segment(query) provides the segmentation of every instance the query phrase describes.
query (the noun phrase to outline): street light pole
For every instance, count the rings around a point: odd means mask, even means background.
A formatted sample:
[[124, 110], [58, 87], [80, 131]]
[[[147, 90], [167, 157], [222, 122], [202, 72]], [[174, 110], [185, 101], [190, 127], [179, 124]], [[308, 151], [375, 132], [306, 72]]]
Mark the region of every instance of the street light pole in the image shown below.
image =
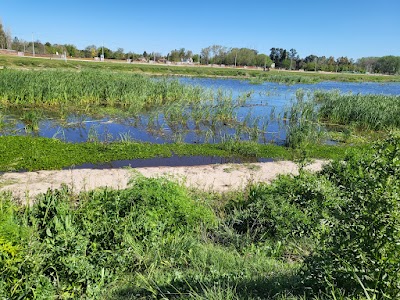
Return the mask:
[[34, 35], [32, 32], [32, 42], [33, 48], [32, 51], [34, 57], [35, 55], [34, 40]]

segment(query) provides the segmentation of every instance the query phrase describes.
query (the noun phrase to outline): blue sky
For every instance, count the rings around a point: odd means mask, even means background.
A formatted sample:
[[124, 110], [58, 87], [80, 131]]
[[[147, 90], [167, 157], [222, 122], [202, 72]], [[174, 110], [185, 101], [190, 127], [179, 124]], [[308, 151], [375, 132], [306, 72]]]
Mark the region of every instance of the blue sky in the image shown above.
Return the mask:
[[290, 49], [294, 47], [302, 58], [311, 54], [339, 57], [344, 56], [355, 59], [368, 56], [400, 55], [400, 0], [382, 0], [378, 1], [366, 0], [331, 0], [241, 1], [211, 1], [207, 0], [195, 1], [127, 1], [123, 0], [111, 1], [71, 0], [67, 1], [57, 0], [26, 1], [0, 0], [0, 17], [4, 27], [9, 28], [14, 36], [30, 41], [33, 35], [35, 40], [53, 43], [71, 43], [82, 49], [89, 45], [106, 46], [114, 50], [118, 48], [139, 53], [156, 51], [166, 55], [170, 50], [182, 48], [198, 53], [203, 48], [215, 44], [231, 47], [246, 47], [255, 49], [262, 53], [269, 54], [272, 47]]

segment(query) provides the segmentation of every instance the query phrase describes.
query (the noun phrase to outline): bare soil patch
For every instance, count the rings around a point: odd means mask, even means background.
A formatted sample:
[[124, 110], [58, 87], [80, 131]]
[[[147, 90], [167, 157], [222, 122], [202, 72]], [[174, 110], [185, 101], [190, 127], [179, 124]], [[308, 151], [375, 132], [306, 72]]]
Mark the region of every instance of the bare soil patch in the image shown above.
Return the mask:
[[[50, 171], [24, 172], [14, 173], [5, 173], [0, 176], [0, 191], [8, 191], [12, 192], [14, 197], [24, 203], [32, 201], [39, 194], [44, 193], [49, 189], [59, 189], [63, 184], [68, 186], [73, 192], [78, 193], [82, 191], [87, 191], [102, 187], [107, 187], [115, 189], [123, 189], [127, 187], [130, 179], [135, 175], [140, 174], [146, 177], [152, 177], [167, 176], [182, 183], [191, 188], [195, 188], [206, 191], [224, 192], [244, 188], [248, 183], [255, 182], [270, 182], [281, 174], [298, 174], [298, 166], [294, 163], [290, 161], [279, 161], [275, 162], [256, 163], [246, 164], [221, 164], [200, 166], [178, 167], [157, 167], [135, 168], [105, 169], [77, 169]], [[325, 161], [318, 160], [307, 166], [307, 170], [316, 171], [321, 170]]]

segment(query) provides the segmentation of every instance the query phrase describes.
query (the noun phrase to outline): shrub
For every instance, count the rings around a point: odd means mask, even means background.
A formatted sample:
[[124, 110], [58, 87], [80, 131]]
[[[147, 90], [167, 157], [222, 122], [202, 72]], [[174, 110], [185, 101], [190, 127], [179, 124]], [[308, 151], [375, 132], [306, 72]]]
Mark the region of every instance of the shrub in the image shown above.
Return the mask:
[[360, 294], [367, 293], [377, 298], [396, 299], [400, 298], [400, 152], [400, 136], [392, 134], [390, 138], [375, 145], [372, 150], [352, 154], [343, 161], [337, 161], [325, 168], [324, 175], [339, 188], [345, 200], [344, 205], [333, 212], [338, 220], [331, 229], [321, 236], [317, 250], [306, 262], [306, 270], [307, 278], [306, 283], [316, 288], [320, 286], [335, 286], [350, 294]]
[[315, 233], [323, 229], [326, 223], [330, 223], [330, 216], [329, 211], [335, 206], [340, 205], [340, 200], [337, 196], [337, 190], [332, 186], [328, 180], [318, 175], [305, 172], [301, 172], [299, 176], [282, 176], [271, 185], [265, 184], [250, 185], [248, 195], [244, 200], [228, 205], [226, 223], [233, 227], [236, 232], [250, 236], [253, 242], [264, 241], [270, 238], [279, 239], [306, 237], [310, 237]]

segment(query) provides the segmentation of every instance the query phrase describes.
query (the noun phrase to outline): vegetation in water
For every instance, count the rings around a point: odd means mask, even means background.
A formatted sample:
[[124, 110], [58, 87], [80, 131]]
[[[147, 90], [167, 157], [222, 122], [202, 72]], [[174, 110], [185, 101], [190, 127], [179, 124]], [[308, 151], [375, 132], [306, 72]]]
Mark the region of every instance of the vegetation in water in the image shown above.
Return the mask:
[[109, 107], [118, 107], [137, 112], [153, 107], [157, 107], [183, 99], [189, 103], [210, 98], [202, 88], [180, 84], [175, 80], [166, 79], [154, 80], [143, 75], [122, 73], [115, 73], [104, 71], [82, 71], [78, 72], [53, 70], [32, 71], [10, 70], [3, 70], [0, 74], [0, 101], [4, 106], [29, 107], [70, 107], [81, 108], [86, 106]]
[[318, 107], [318, 111], [319, 117], [322, 121], [340, 125], [349, 125], [364, 130], [388, 130], [400, 128], [400, 96], [376, 95], [346, 94], [339, 93], [339, 91], [329, 92], [318, 91], [314, 93], [313, 98]]
[[[182, 143], [166, 144], [156, 144], [127, 141], [107, 143], [91, 142], [72, 144], [74, 143], [66, 143], [56, 139], [22, 136], [1, 136], [0, 141], [0, 171], [9, 171], [58, 169], [77, 166], [88, 163], [97, 164], [118, 160], [141, 159], [159, 157], [169, 157], [173, 154], [180, 156], [211, 156], [245, 158], [258, 158], [293, 159], [295, 154], [285, 147], [271, 144], [264, 145], [251, 142], [243, 142], [231, 140], [215, 144], [186, 144]], [[310, 149], [310, 157], [319, 158], [335, 158], [344, 156], [349, 147], [341, 146], [316, 146]]]
[[367, 143], [372, 139], [377, 140], [386, 137], [390, 131], [398, 131], [400, 128], [400, 97], [396, 95], [379, 95], [343, 94], [337, 91], [329, 92], [319, 91], [305, 93], [302, 89], [296, 91], [296, 98], [284, 112], [284, 117], [281, 121], [286, 128], [286, 144], [293, 148], [306, 150], [314, 144], [320, 143], [328, 138], [346, 143], [358, 144]]

